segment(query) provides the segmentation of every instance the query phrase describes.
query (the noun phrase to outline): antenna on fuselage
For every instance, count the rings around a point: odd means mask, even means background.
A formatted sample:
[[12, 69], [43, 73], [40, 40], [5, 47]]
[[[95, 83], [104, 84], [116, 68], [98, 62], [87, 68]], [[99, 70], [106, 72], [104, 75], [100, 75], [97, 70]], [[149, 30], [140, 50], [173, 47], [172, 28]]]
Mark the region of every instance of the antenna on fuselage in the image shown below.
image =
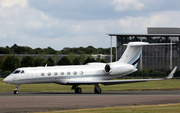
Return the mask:
[[44, 66], [47, 67], [47, 64]]

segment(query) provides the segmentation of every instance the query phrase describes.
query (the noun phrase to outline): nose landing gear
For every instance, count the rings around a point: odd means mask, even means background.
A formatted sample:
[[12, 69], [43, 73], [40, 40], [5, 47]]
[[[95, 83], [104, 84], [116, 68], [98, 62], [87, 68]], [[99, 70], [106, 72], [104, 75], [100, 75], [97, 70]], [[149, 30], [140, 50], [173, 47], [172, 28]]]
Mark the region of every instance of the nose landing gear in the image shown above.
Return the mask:
[[14, 94], [19, 94], [18, 88], [19, 90], [20, 86], [21, 85], [16, 85], [16, 87], [14, 91]]

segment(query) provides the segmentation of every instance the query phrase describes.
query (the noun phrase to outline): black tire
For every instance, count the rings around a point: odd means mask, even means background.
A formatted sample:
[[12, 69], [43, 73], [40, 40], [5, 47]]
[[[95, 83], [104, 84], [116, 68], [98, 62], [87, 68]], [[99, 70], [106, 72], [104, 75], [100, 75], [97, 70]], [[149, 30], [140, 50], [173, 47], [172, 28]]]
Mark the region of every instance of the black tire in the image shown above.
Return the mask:
[[15, 89], [14, 94], [19, 94], [19, 92], [20, 91], [16, 90]]
[[79, 87], [75, 89], [75, 93], [76, 93], [80, 94], [82, 91], [83, 90]]
[[94, 93], [99, 94], [102, 92], [101, 87], [98, 91], [95, 87], [94, 92]]

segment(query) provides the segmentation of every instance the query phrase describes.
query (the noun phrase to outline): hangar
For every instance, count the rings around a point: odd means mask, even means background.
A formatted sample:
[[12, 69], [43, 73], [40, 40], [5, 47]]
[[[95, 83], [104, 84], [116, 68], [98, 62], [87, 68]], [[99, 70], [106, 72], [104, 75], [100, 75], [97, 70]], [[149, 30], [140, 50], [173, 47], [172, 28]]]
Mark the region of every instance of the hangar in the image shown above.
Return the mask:
[[[175, 44], [156, 46], [144, 46], [143, 49], [141, 57], [139, 63], [141, 65], [138, 65], [140, 69], [144, 69], [163, 70], [167, 70], [171, 69], [175, 66], [176, 66], [180, 67], [180, 56], [179, 52], [180, 44], [179, 40], [180, 38], [180, 28], [170, 28], [154, 27], [150, 27], [146, 29], [148, 34], [108, 34], [111, 38], [111, 48], [112, 46], [112, 38], [113, 36], [116, 37], [116, 60], [120, 58], [124, 51], [126, 47], [122, 44], [126, 44], [129, 42], [139, 41], [153, 43], [173, 43]], [[111, 51], [111, 57], [112, 55], [112, 49]], [[111, 60], [112, 62], [112, 57]]]

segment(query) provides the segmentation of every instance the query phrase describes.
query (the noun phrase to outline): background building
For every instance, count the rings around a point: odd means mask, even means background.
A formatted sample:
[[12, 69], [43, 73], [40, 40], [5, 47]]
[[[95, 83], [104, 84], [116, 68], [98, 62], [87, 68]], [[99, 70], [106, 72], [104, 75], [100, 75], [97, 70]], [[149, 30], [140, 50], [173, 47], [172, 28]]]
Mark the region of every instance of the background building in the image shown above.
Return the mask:
[[112, 36], [116, 36], [116, 45], [117, 43], [116, 50], [116, 58], [119, 59], [122, 55], [124, 51], [126, 48], [127, 47], [122, 44], [126, 44], [129, 42], [139, 41], [153, 43], [174, 43], [173, 45], [169, 45], [153, 46], [145, 46], [143, 47], [142, 56], [139, 62], [138, 68], [143, 69], [163, 70], [165, 70], [171, 69], [175, 66], [176, 66], [180, 67], [180, 58], [179, 49], [180, 45], [179, 41], [180, 35], [180, 28], [148, 28], [148, 34], [108, 34], [111, 38], [112, 39]]

